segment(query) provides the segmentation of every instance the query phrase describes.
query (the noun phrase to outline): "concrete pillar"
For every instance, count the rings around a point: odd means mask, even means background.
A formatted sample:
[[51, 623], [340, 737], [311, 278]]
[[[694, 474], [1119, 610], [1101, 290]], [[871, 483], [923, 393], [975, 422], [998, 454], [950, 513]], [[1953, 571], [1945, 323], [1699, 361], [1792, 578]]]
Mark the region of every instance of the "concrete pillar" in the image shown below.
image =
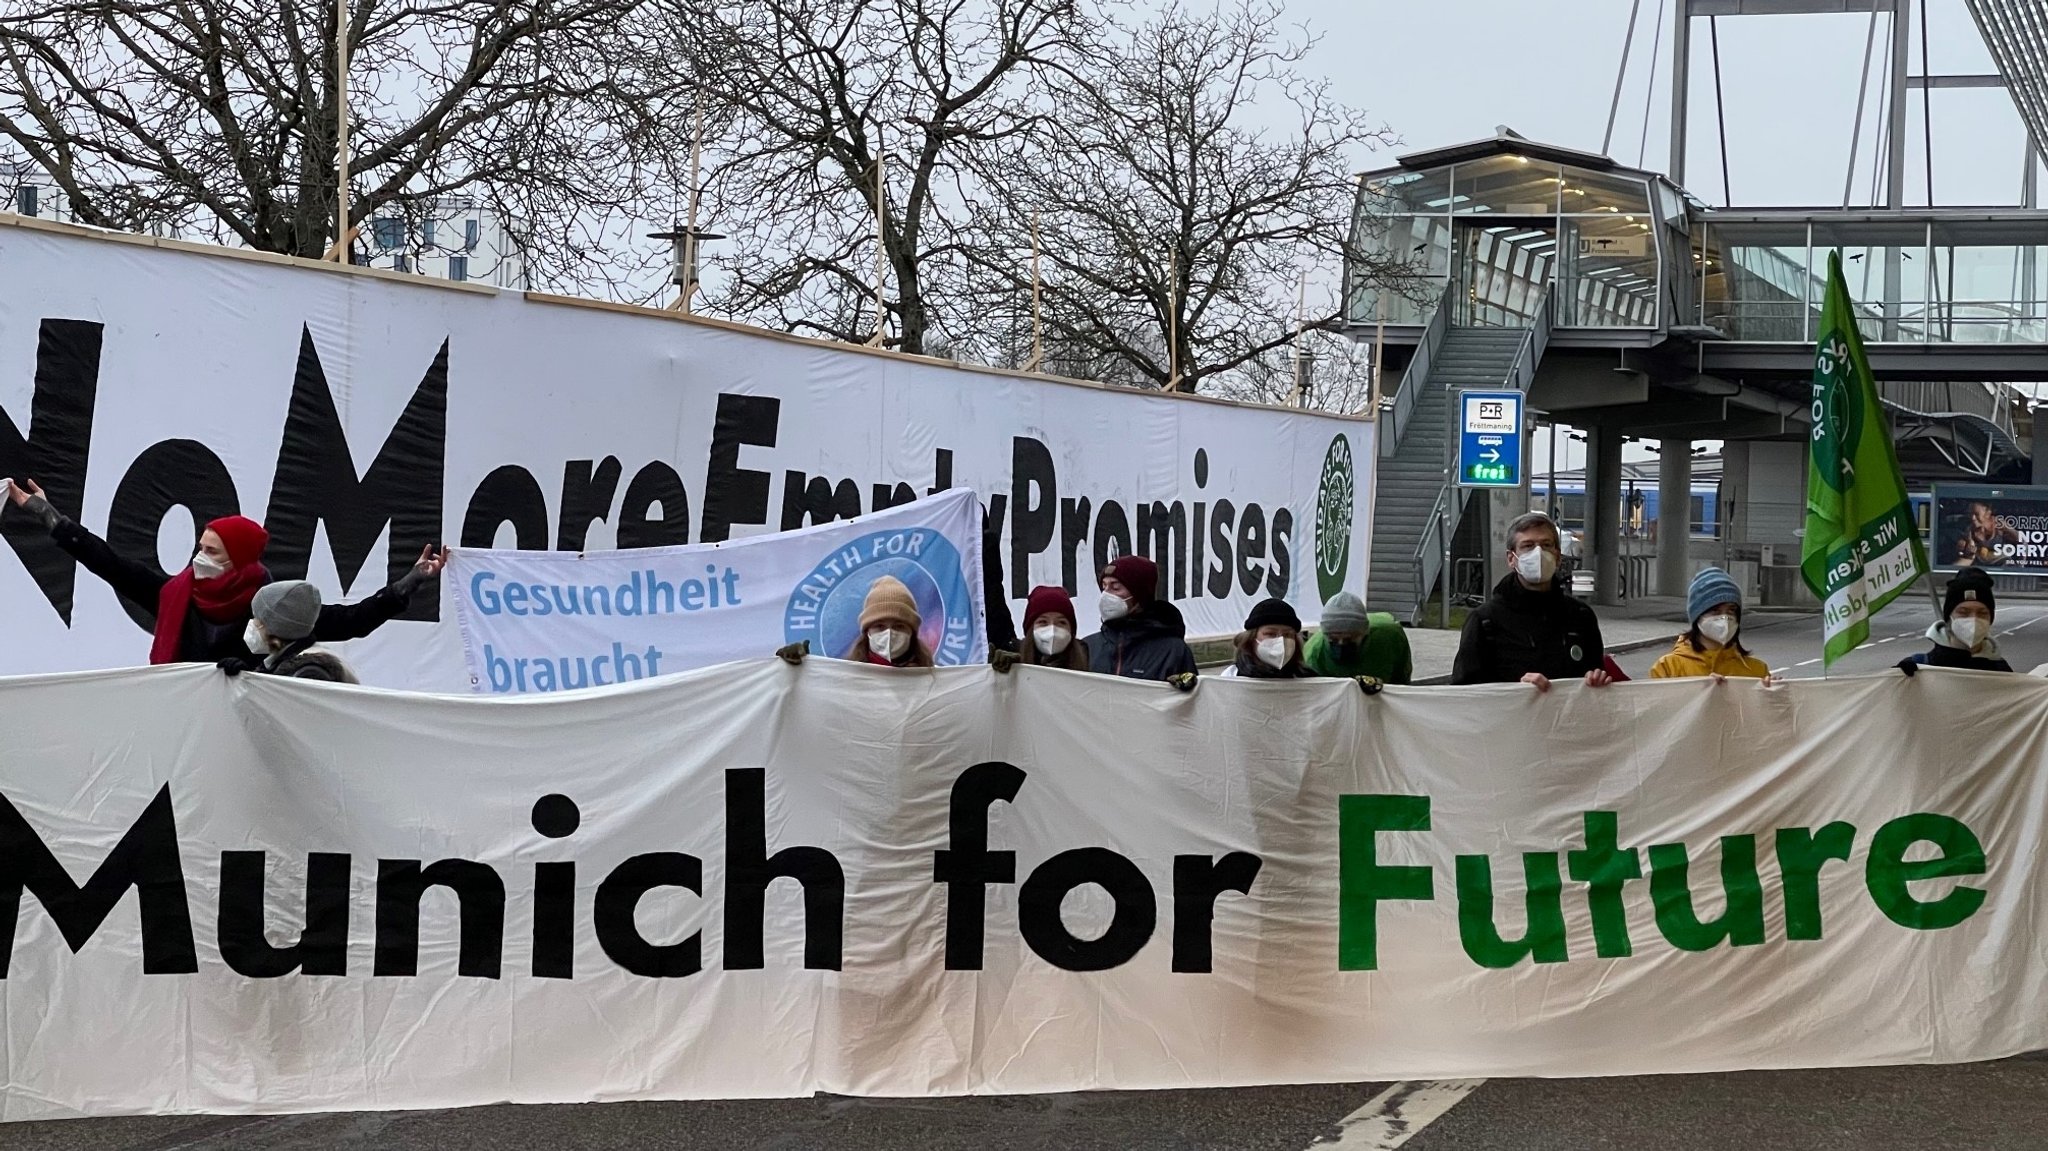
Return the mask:
[[1689, 577], [1691, 440], [1665, 439], [1660, 442], [1661, 455], [1659, 464], [1656, 580], [1659, 594], [1665, 596], [1681, 596], [1685, 594]]
[[1610, 427], [1587, 428], [1588, 441], [1587, 511], [1589, 547], [1595, 569], [1595, 604], [1612, 606], [1618, 602], [1621, 564], [1620, 537], [1620, 506], [1622, 487], [1621, 462], [1622, 434]]

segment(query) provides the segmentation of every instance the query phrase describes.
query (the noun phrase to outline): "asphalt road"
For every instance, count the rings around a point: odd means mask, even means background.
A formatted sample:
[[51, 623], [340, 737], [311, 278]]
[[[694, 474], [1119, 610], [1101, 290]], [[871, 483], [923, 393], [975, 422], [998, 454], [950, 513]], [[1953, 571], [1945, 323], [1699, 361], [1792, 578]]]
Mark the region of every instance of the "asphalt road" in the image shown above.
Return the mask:
[[[327, 1148], [421, 1151], [546, 1147], [551, 1151], [809, 1151], [879, 1151], [900, 1148], [1039, 1151], [1212, 1148], [1252, 1151], [1386, 1151], [1529, 1151], [1643, 1148], [1710, 1151], [1781, 1147], [1833, 1151], [1934, 1148], [2039, 1151], [2048, 1141], [2048, 1057], [2032, 1056], [1988, 1064], [1570, 1080], [1501, 1080], [1482, 1083], [1426, 1125], [1345, 1122], [1390, 1085], [1373, 1083], [1218, 1090], [1103, 1093], [937, 1100], [816, 1099], [478, 1108], [447, 1111], [265, 1117], [182, 1117], [88, 1120], [0, 1126], [0, 1151], [308, 1151]], [[1872, 674], [1923, 648], [1932, 610], [1922, 597], [1909, 597], [1877, 617], [1872, 643], [1837, 665], [1832, 674]], [[1744, 637], [1748, 646], [1785, 676], [1819, 676], [1819, 619], [1802, 617], [1754, 627]], [[2003, 602], [1995, 631], [2006, 658], [2023, 671], [2048, 661], [2048, 600]], [[1656, 647], [1618, 657], [1629, 674], [1643, 677], [1662, 650]]]
[[[1872, 621], [1871, 640], [1829, 669], [1829, 675], [1871, 674], [1891, 668], [1903, 658], [1932, 646], [1923, 633], [1936, 617], [1925, 593], [1902, 596]], [[1746, 647], [1786, 678], [1820, 677], [1821, 627], [1818, 615], [1782, 619], [1744, 629], [1741, 638]], [[2048, 662], [2048, 616], [2048, 600], [2007, 598], [2000, 602], [1993, 633], [2003, 655], [2021, 673]], [[1631, 677], [1647, 677], [1652, 664], [1669, 649], [1665, 644], [1620, 655], [1616, 659]]]
[[[309, 1151], [328, 1148], [428, 1151], [545, 1147], [552, 1151], [880, 1151], [907, 1147], [959, 1151], [1144, 1151], [1194, 1147], [1256, 1151], [1529, 1151], [1656, 1148], [1672, 1151], [1751, 1151], [1758, 1148], [1855, 1151], [1931, 1148], [2036, 1151], [2048, 1142], [2048, 1058], [2033, 1056], [1986, 1064], [1577, 1080], [1501, 1080], [1484, 1082], [1430, 1124], [1402, 1132], [1400, 1123], [1345, 1129], [1344, 1119], [1380, 1094], [1386, 1083], [1224, 1090], [1103, 1093], [943, 1100], [863, 1100], [831, 1097], [797, 1100], [474, 1108], [452, 1111], [261, 1117], [183, 1117], [68, 1121], [0, 1126], [0, 1148], [17, 1151]], [[1385, 1138], [1388, 1128], [1407, 1136], [1405, 1143]]]

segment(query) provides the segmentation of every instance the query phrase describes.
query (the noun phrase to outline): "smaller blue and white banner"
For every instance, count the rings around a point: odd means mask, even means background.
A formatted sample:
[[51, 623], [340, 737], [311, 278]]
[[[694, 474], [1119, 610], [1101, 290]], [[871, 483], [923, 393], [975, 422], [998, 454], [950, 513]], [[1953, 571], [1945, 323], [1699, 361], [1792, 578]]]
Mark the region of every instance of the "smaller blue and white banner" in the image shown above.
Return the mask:
[[813, 654], [844, 657], [858, 641], [860, 610], [871, 586], [884, 575], [900, 580], [914, 595], [921, 621], [918, 635], [941, 667], [986, 661], [979, 504], [973, 490], [955, 489], [879, 512], [788, 532], [710, 544], [574, 553], [508, 550], [457, 549], [448, 585], [463, 639], [472, 690], [489, 694], [551, 692], [626, 682], [764, 655], [787, 643], [809, 641]]

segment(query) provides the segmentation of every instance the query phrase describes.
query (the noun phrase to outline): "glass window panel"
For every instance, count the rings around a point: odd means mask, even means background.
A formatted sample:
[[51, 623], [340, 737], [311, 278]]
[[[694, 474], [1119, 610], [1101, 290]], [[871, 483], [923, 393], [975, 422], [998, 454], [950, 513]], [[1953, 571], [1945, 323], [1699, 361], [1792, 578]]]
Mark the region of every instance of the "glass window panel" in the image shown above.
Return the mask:
[[1562, 211], [1569, 213], [1608, 211], [1649, 215], [1648, 186], [1644, 179], [1577, 169], [1565, 169], [1563, 173]]
[[1447, 210], [1450, 202], [1450, 170], [1446, 168], [1416, 172], [1401, 172], [1367, 179], [1364, 200], [1366, 209], [1375, 214], [1399, 212], [1442, 212]]
[[1552, 216], [1557, 210], [1560, 170], [1557, 166], [1517, 156], [1500, 156], [1455, 166], [1453, 210], [1459, 213], [1493, 213], [1521, 216]]

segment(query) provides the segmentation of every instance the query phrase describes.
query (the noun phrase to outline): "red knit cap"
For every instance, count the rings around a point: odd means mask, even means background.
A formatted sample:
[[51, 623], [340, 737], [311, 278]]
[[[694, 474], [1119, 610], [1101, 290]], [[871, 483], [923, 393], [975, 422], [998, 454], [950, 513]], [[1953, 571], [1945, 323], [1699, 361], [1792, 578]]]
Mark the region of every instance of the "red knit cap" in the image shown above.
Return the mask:
[[1111, 562], [1104, 570], [1105, 577], [1113, 576], [1121, 582], [1130, 593], [1136, 606], [1143, 606], [1156, 600], [1158, 585], [1158, 567], [1151, 559], [1136, 555], [1125, 555]]
[[1062, 587], [1050, 585], [1044, 585], [1033, 588], [1027, 600], [1023, 623], [1028, 627], [1041, 616], [1047, 614], [1056, 614], [1064, 616], [1071, 627], [1076, 621], [1077, 617], [1072, 599]]
[[260, 561], [267, 547], [268, 531], [255, 521], [239, 515], [234, 515], [213, 520], [205, 526], [219, 537], [235, 567], [243, 567]]

